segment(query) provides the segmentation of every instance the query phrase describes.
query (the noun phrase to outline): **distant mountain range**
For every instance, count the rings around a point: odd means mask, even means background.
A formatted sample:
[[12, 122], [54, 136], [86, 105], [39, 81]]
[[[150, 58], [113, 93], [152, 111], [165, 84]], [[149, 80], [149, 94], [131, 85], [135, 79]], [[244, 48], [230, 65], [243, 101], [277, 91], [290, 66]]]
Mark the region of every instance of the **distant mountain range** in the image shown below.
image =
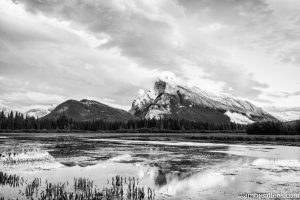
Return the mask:
[[25, 114], [31, 117], [39, 118], [43, 117], [48, 114], [53, 110], [54, 110], [56, 106], [54, 105], [50, 105], [52, 106], [47, 106], [32, 108], [26, 111]]
[[54, 105], [38, 105], [28, 108], [26, 108], [21, 110], [17, 109], [11, 109], [7, 106], [0, 108], [0, 111], [4, 111], [4, 114], [7, 116], [9, 113], [14, 112], [12, 113], [19, 112], [30, 117], [39, 118], [43, 117], [51, 112], [56, 106]]
[[247, 101], [224, 95], [216, 95], [196, 87], [191, 88], [165, 78], [166, 79], [159, 79], [154, 83], [154, 87], [143, 95], [134, 100], [131, 108], [129, 112], [106, 105], [96, 101], [84, 99], [80, 101], [74, 100], [69, 100], [56, 106], [33, 108], [25, 112], [25, 114], [37, 118], [45, 118], [54, 119], [64, 115], [75, 120], [83, 121], [96, 120], [101, 119], [107, 121], [124, 121], [132, 119], [145, 118], [150, 119], [154, 118], [157, 119], [164, 118], [181, 119], [219, 123], [226, 122], [233, 122], [241, 124], [247, 124], [259, 121], [278, 120], [276, 118], [262, 109]]

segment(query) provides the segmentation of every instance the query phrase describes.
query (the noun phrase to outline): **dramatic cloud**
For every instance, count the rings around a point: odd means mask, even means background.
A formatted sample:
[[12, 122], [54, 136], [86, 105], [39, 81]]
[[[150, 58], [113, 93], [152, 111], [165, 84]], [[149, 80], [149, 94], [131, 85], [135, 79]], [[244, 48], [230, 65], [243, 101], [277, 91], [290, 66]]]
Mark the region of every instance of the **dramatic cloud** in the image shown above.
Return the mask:
[[296, 99], [300, 100], [298, 76], [300, 75], [300, 63], [298, 54], [300, 47], [300, 23], [299, 1], [261, 0], [155, 0], [151, 1], [129, 0], [80, 0], [72, 1], [50, 0], [45, 1], [33, 0], [3, 0], [0, 4], [0, 47], [1, 99], [8, 103], [21, 105], [58, 103], [64, 99], [92, 97], [99, 100], [111, 99], [110, 104], [129, 107], [133, 99], [142, 91], [150, 87], [156, 76], [163, 71], [171, 71], [187, 83], [216, 92], [228, 93], [251, 100], [262, 106], [281, 106], [285, 101], [293, 104], [289, 106], [296, 107]]

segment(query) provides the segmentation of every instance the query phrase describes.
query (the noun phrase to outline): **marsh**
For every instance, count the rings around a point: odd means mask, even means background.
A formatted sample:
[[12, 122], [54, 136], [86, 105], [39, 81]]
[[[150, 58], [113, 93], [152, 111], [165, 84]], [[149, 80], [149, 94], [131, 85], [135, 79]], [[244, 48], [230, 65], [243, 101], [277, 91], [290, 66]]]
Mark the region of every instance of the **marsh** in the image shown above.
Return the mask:
[[[295, 146], [251, 144], [242, 143], [238, 144], [214, 143], [189, 139], [181, 135], [166, 136], [162, 135], [132, 134], [64, 134], [60, 133], [36, 134], [11, 134], [0, 134], [0, 171], [10, 174], [14, 174], [21, 177], [29, 183], [36, 178], [40, 179], [42, 189], [44, 182], [61, 183], [71, 183], [76, 178], [85, 178], [93, 181], [95, 187], [103, 187], [114, 177], [118, 175], [122, 177], [135, 177], [138, 181], [140, 186], [153, 188], [155, 192], [155, 199], [237, 199], [242, 195], [248, 193], [300, 193], [300, 147]], [[7, 198], [13, 198], [26, 199], [25, 193], [25, 185], [16, 187], [5, 185], [0, 185], [0, 196]]]

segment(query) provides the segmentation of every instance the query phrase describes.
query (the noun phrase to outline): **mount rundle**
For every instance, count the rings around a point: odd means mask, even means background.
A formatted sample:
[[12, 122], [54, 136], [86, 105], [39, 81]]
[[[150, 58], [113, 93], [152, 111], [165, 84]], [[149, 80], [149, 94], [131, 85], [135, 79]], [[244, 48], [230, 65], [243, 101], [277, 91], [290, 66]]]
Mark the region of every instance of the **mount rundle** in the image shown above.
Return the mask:
[[152, 119], [153, 118], [158, 119], [162, 118], [166, 119], [170, 118], [175, 119], [183, 119], [197, 121], [220, 123], [225, 122], [233, 122], [243, 124], [247, 124], [259, 121], [274, 120], [277, 119], [260, 108], [247, 101], [223, 95], [216, 95], [208, 92], [196, 87], [191, 88], [184, 86], [166, 78], [167, 79], [158, 79], [154, 84], [154, 88], [150, 90], [146, 93], [133, 101], [132, 106], [129, 112], [111, 107], [107, 105], [94, 101], [85, 99], [80, 101], [73, 100], [69, 100], [59, 105], [44, 117], [47, 118], [56, 118], [63, 114], [76, 120], [96, 120], [100, 119], [108, 121], [118, 120], [119, 121], [142, 118]]
[[167, 79], [163, 80], [160, 79], [155, 82], [153, 90], [150, 90], [142, 96], [133, 101], [132, 107], [129, 112], [136, 116], [144, 118], [173, 118], [212, 122], [230, 122], [228, 121], [244, 124], [246, 124], [258, 121], [273, 120], [277, 120], [275, 118], [260, 108], [247, 101], [227, 96], [219, 96], [200, 89], [196, 87], [191, 88], [177, 84], [177, 83]]

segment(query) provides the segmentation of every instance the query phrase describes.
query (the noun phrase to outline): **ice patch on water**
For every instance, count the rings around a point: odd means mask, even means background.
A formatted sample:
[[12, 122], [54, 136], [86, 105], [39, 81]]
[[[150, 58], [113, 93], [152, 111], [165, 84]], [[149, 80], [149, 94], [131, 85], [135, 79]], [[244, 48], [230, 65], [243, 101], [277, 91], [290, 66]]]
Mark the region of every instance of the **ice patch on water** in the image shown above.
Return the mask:
[[36, 165], [35, 166], [36, 169], [45, 170], [57, 169], [60, 168], [65, 167], [64, 165], [58, 162], [54, 162], [52, 163], [46, 163], [48, 164], [43, 163]]
[[114, 157], [110, 159], [108, 160], [114, 162], [128, 161], [132, 160], [132, 159], [131, 155], [127, 154], [123, 154], [125, 155], [121, 155]]
[[298, 160], [286, 160], [268, 159], [255, 159], [251, 164], [257, 167], [263, 168], [274, 169], [291, 168], [300, 168], [300, 161]]
[[1, 159], [0, 157], [0, 161], [4, 162], [7, 161], [11, 163], [16, 162], [26, 162], [43, 161], [52, 161], [53, 159], [53, 157], [47, 152], [25, 152], [27, 153], [21, 152], [23, 153], [16, 153], [18, 154], [10, 153], [3, 153]]
[[299, 184], [300, 166], [300, 161], [298, 160], [284, 160], [286, 159], [280, 160], [261, 159], [257, 159], [253, 161], [251, 165], [255, 167], [256, 169], [263, 170], [265, 174], [263, 174], [266, 179], [273, 180], [271, 181], [275, 183], [277, 182], [281, 184], [283, 183], [288, 184], [295, 183]]
[[195, 147], [200, 146], [198, 147], [207, 146], [229, 146], [226, 144], [207, 143], [197, 142], [175, 142], [157, 141], [146, 141], [132, 140], [128, 140], [110, 139], [89, 139], [89, 141], [96, 141], [111, 142], [127, 144], [144, 144], [159, 145], [176, 146], [193, 146]]
[[31, 151], [33, 152], [27, 151], [29, 152], [16, 153], [18, 154], [10, 153], [3, 153], [1, 158], [0, 159], [0, 170], [2, 170], [6, 171], [10, 173], [18, 173], [31, 174], [36, 172], [37, 171], [48, 171], [64, 167], [64, 165], [54, 160], [56, 159], [47, 152], [39, 151]]
[[259, 158], [258, 157], [266, 159], [272, 159], [293, 160], [300, 160], [300, 148], [298, 147], [293, 146], [271, 145], [229, 145], [229, 149], [225, 151], [210, 151], [213, 152], [225, 153], [229, 154], [241, 156], [246, 156], [250, 157]]

